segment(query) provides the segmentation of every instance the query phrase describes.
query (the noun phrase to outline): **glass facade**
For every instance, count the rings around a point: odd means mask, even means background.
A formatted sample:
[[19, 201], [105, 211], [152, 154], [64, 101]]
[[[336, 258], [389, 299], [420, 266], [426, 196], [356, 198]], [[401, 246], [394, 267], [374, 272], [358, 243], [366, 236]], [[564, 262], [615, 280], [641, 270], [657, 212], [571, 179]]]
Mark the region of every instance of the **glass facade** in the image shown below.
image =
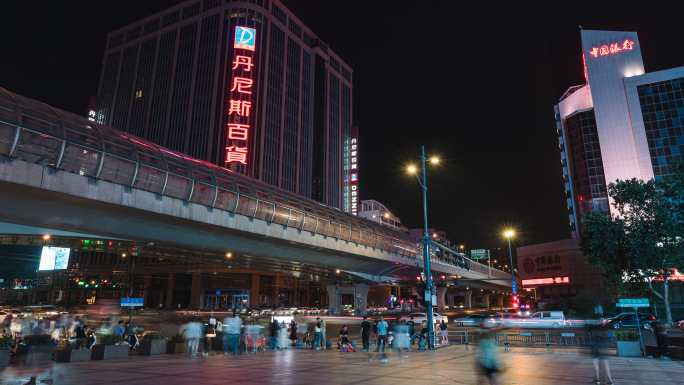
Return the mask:
[[583, 110], [568, 116], [565, 120], [568, 150], [570, 157], [570, 167], [572, 171], [572, 182], [579, 216], [600, 210], [609, 211], [608, 198], [601, 155], [595, 118], [593, 110]]
[[[305, 197], [310, 197], [333, 207], [349, 209], [347, 178], [349, 158], [343, 147], [348, 144], [352, 119], [352, 70], [280, 3], [267, 1], [225, 2], [218, 0], [205, 0], [191, 3], [185, 2], [109, 34], [99, 93], [97, 123], [109, 125], [152, 142], [243, 174]], [[246, 164], [225, 163], [226, 147], [235, 144], [227, 139], [228, 108], [233, 78], [230, 71], [237, 51], [233, 47], [236, 25], [256, 29], [250, 123], [250, 136], [246, 143], [250, 153]]]
[[672, 172], [670, 166], [672, 162], [684, 160], [684, 97], [683, 93], [684, 87], [684, 77], [670, 80], [637, 86], [641, 111], [643, 118], [654, 175], [657, 180], [662, 180], [663, 176], [669, 176]]

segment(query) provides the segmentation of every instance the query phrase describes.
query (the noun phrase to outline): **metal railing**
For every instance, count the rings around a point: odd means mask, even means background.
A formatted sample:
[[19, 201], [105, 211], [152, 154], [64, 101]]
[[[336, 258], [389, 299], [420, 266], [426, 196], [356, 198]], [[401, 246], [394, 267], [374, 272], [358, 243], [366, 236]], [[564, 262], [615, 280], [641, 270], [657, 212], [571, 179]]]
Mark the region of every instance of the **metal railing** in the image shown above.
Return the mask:
[[[587, 348], [598, 347], [603, 349], [616, 347], [616, 340], [610, 333], [607, 337], [599, 336], [595, 336], [587, 332], [567, 332], [545, 331], [523, 331], [506, 330], [493, 332], [493, 337], [498, 344], [504, 347], [504, 352], [509, 352], [512, 347], [537, 347], [546, 348], [550, 354], [552, 348], [564, 348], [568, 347], [581, 348]], [[465, 330], [463, 331], [447, 331], [447, 337], [450, 345], [464, 345], [467, 351], [471, 345], [478, 344], [480, 337], [480, 332], [476, 330], [470, 331]], [[435, 346], [445, 346], [441, 344], [442, 338], [442, 331], [436, 331], [431, 335], [435, 342]]]

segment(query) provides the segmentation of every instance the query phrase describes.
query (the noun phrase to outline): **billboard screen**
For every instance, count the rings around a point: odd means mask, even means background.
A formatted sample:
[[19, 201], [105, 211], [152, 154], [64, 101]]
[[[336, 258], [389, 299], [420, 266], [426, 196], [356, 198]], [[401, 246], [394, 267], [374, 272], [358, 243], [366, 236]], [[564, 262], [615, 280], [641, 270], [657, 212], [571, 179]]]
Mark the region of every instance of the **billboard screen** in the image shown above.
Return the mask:
[[68, 265], [70, 253], [70, 248], [49, 247], [43, 247], [40, 261], [39, 270], [63, 270], [68, 268]]

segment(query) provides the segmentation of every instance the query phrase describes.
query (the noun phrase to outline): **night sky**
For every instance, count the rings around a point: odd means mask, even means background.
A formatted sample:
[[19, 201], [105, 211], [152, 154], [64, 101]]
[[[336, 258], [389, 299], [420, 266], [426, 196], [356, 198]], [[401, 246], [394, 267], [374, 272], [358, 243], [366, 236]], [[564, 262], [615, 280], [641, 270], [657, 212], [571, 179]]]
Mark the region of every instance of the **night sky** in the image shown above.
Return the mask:
[[[503, 229], [511, 228], [518, 232], [514, 246], [559, 240], [570, 237], [553, 108], [568, 87], [584, 83], [579, 28], [638, 32], [647, 73], [684, 65], [680, 28], [684, 7], [682, 2], [600, 2], [562, 2], [358, 1], [284, 0], [285, 5], [354, 69], [354, 125], [360, 126], [360, 198], [382, 201], [409, 228], [423, 227], [422, 193], [414, 177], [406, 172], [407, 165], [419, 165], [420, 144], [425, 144], [427, 154], [443, 161], [428, 168], [428, 225], [447, 232], [449, 239], [470, 249], [506, 247]], [[106, 33], [176, 4], [178, 0], [145, 1], [119, 0], [111, 1], [28, 2], [24, 1], [3, 2], [0, 32], [3, 36], [0, 87], [84, 116], [89, 96], [97, 93]]]

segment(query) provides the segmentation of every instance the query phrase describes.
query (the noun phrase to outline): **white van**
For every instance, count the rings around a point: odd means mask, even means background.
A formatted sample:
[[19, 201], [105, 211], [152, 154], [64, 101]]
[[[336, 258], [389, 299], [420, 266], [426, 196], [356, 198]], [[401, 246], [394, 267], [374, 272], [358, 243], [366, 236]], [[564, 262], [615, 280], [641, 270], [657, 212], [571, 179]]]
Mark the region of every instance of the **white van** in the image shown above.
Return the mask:
[[533, 328], [551, 328], [555, 329], [567, 326], [563, 311], [543, 311], [534, 313], [531, 317], [525, 319], [522, 327]]

